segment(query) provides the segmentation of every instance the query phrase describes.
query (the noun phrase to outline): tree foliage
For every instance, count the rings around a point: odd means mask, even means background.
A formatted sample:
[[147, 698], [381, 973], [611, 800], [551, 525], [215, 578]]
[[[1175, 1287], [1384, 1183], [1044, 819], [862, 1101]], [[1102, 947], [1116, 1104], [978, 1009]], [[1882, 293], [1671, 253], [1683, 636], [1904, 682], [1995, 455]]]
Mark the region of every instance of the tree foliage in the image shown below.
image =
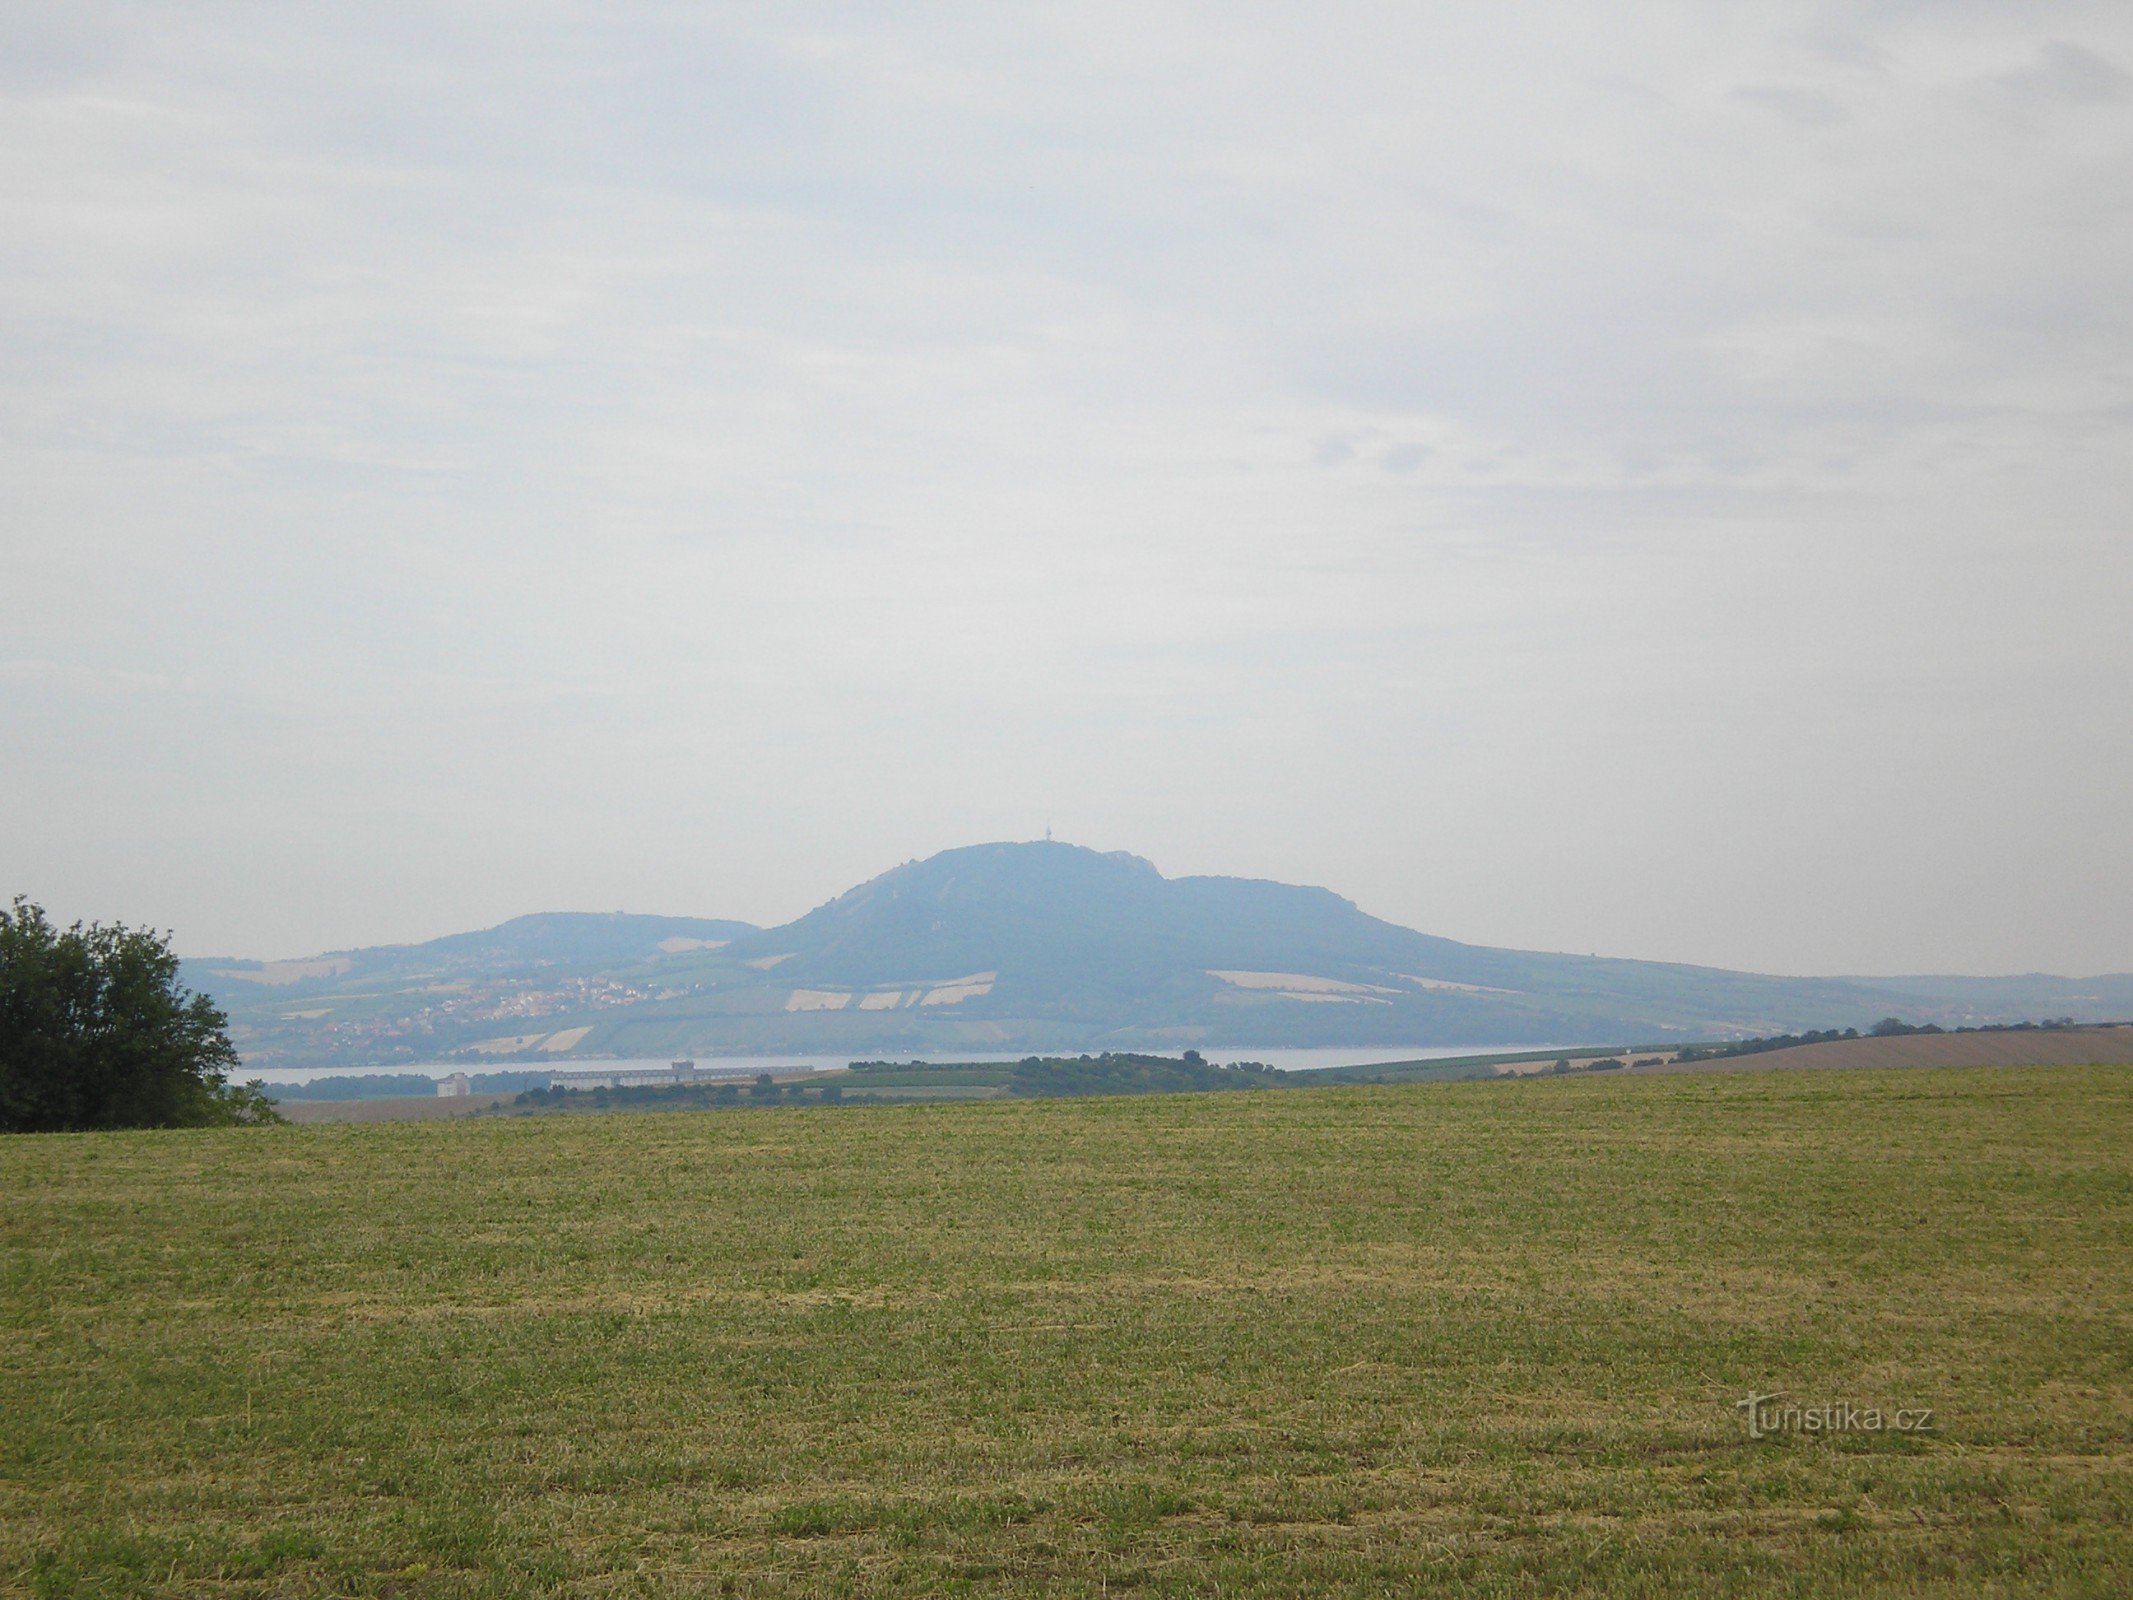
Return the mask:
[[1027, 1057], [1013, 1067], [1009, 1091], [1016, 1097], [1047, 1098], [1070, 1096], [1169, 1093], [1270, 1087], [1292, 1081], [1291, 1076], [1252, 1062], [1220, 1067], [1206, 1062], [1197, 1051], [1187, 1051], [1182, 1059], [1125, 1053], [1106, 1053], [1098, 1057], [1060, 1058]]
[[163, 936], [118, 925], [56, 928], [40, 907], [18, 896], [11, 911], [0, 908], [0, 1132], [233, 1125], [282, 1121], [257, 1083], [235, 1086], [227, 1080], [239, 1059], [227, 1037], [225, 1016], [207, 997], [189, 994], [177, 981], [178, 961]]
[[1682, 1047], [1676, 1054], [1676, 1062], [1687, 1063], [1731, 1058], [1823, 1043], [1829, 1043], [1859, 1038], [1857, 1028], [1840, 1029], [1812, 1030], [1796, 1034], [1784, 1034], [1740, 1040], [1719, 1044], [1693, 1044]]

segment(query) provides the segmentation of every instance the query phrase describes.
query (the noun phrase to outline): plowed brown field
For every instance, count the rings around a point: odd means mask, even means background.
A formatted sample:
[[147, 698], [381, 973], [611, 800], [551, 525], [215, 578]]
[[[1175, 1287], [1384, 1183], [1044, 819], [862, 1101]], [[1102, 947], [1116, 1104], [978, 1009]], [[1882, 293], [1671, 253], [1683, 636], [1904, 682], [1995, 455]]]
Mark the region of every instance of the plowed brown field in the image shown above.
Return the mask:
[[1635, 1070], [1647, 1073], [1750, 1071], [1832, 1068], [2133, 1064], [2133, 1025], [2082, 1028], [1914, 1035], [1836, 1041], [1713, 1061], [1667, 1064]]

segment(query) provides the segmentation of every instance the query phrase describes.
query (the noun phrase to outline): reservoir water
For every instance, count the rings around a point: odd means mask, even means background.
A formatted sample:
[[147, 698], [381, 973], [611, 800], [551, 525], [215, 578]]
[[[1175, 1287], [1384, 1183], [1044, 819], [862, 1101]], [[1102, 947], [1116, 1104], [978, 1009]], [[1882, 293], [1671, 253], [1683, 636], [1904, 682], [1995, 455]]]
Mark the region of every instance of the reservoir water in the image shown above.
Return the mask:
[[[1303, 1071], [1401, 1061], [1436, 1060], [1490, 1053], [1513, 1053], [1560, 1048], [1553, 1044], [1366, 1048], [1280, 1048], [1218, 1047], [1201, 1051], [1214, 1064], [1253, 1061], [1284, 1070]], [[456, 1072], [647, 1069], [670, 1065], [667, 1059], [607, 1059], [573, 1058], [542, 1062], [500, 1062], [478, 1065], [460, 1061], [291, 1069], [260, 1069], [258, 1074], [271, 1083], [306, 1083], [321, 1077], [415, 1074], [440, 1077]], [[698, 1056], [700, 1066], [780, 1073], [835, 1070], [846, 1067], [855, 1057], [844, 1055], [781, 1055], [754, 1057]], [[895, 1060], [934, 1063], [1012, 1062], [1026, 1058], [1032, 1051], [1005, 1052], [939, 1052], [895, 1055]], [[252, 1069], [239, 1069], [238, 1079], [254, 1076]], [[1153, 1054], [1176, 1055], [1177, 1051], [1149, 1051]]]

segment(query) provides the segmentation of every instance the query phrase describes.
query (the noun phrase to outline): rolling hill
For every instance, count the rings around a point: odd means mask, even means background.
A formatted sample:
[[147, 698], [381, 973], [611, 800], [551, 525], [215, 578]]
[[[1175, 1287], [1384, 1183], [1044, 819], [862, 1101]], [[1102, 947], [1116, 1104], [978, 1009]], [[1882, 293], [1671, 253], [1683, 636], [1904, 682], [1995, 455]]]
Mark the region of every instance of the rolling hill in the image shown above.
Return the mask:
[[1673, 964], [1496, 949], [1459, 943], [1378, 920], [1329, 890], [1223, 876], [1168, 879], [1142, 858], [1046, 842], [971, 846], [900, 866], [775, 929], [706, 919], [550, 914], [418, 945], [340, 952], [292, 962], [190, 961], [186, 977], [230, 1009], [234, 1036], [252, 1067], [391, 1063], [453, 1056], [484, 1060], [788, 1051], [865, 1054], [952, 1050], [1540, 1044], [1603, 1039], [1661, 1041], [1868, 1024], [1889, 1013], [1944, 1023], [2010, 1021], [2041, 1014], [2096, 1020], [2133, 1015], [2133, 979], [1785, 978]]

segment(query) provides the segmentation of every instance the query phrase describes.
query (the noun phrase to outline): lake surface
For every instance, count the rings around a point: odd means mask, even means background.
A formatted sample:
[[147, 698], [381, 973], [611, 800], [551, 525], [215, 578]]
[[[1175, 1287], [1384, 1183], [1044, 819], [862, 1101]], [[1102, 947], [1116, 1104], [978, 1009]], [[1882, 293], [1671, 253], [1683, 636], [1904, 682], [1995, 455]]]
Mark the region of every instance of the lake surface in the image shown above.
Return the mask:
[[[1304, 1071], [1399, 1061], [1446, 1059], [1488, 1053], [1518, 1053], [1563, 1047], [1542, 1045], [1481, 1045], [1392, 1048], [1270, 1048], [1226, 1047], [1202, 1051], [1210, 1062], [1220, 1064], [1251, 1060], [1284, 1070]], [[462, 1062], [429, 1062], [386, 1065], [273, 1070], [269, 1083], [307, 1083], [321, 1077], [416, 1074], [439, 1078], [457, 1072], [522, 1072], [664, 1068], [670, 1059], [609, 1059], [575, 1058], [538, 1063], [502, 1062], [477, 1066]], [[798, 1070], [826, 1071], [846, 1068], [855, 1056], [843, 1054], [745, 1057], [697, 1056], [700, 1066], [786, 1073]], [[961, 1052], [896, 1053], [895, 1060], [932, 1063], [1015, 1062], [1033, 1053], [1023, 1050], [1011, 1052]], [[239, 1078], [252, 1075], [240, 1068]]]

